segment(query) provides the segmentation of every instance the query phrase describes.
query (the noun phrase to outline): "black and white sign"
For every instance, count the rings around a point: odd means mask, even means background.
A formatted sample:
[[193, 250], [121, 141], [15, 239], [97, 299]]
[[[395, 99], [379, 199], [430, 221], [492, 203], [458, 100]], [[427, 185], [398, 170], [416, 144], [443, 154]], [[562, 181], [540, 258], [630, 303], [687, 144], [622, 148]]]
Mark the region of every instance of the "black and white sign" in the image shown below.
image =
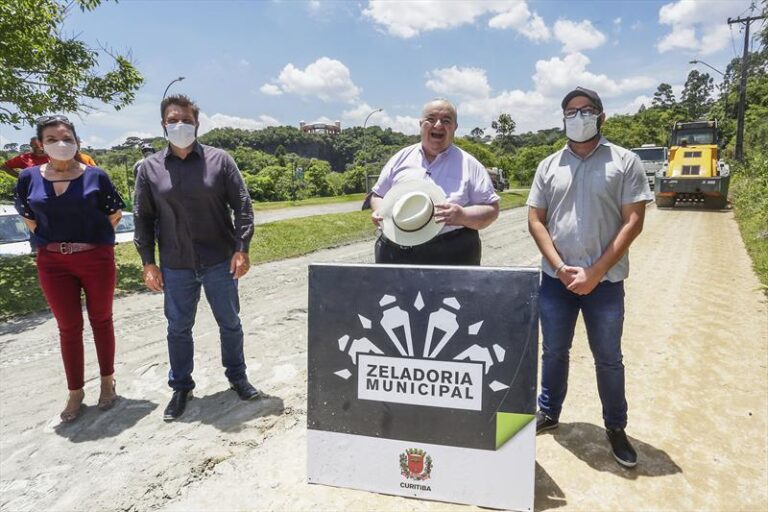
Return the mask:
[[309, 272], [308, 423], [308, 477], [310, 482], [494, 507], [530, 510], [533, 504], [538, 316], [536, 308], [539, 274], [535, 269], [366, 265], [311, 265]]

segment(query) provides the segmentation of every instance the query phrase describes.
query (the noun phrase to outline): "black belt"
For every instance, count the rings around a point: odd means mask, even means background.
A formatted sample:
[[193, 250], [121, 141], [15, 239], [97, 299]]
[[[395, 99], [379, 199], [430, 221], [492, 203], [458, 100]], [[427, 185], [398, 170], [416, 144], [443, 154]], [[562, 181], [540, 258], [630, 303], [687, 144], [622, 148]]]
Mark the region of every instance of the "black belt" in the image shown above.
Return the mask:
[[459, 228], [436, 236], [423, 244], [419, 244], [418, 246], [403, 246], [394, 242], [386, 237], [382, 231], [380, 234], [380, 240], [388, 245], [404, 250], [409, 250], [415, 247], [433, 244], [441, 243], [443, 242], [464, 234], [468, 232], [467, 228]]

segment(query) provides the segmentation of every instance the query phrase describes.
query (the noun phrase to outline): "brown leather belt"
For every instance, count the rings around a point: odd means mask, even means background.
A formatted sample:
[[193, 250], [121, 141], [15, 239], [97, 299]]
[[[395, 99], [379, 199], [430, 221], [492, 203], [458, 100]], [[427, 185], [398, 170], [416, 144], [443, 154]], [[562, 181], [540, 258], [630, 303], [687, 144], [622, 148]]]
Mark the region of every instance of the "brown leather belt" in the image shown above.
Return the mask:
[[85, 243], [74, 243], [62, 242], [60, 243], [50, 243], [44, 246], [47, 251], [63, 254], [70, 254], [92, 250], [99, 246], [95, 244]]

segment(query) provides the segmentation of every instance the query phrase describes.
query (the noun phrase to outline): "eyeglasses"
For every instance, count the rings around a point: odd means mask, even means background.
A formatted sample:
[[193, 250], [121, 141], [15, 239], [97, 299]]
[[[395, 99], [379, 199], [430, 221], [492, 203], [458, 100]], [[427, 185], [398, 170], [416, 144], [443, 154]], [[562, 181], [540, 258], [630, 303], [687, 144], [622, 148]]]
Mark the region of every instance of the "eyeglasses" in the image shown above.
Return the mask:
[[40, 126], [44, 126], [55, 123], [62, 123], [67, 125], [73, 128], [73, 124], [65, 115], [45, 115], [37, 118], [35, 120], [36, 125]]
[[565, 118], [570, 119], [574, 118], [579, 112], [583, 116], [592, 116], [600, 114], [599, 109], [591, 106], [586, 106], [579, 108], [573, 108], [565, 109], [563, 113]]

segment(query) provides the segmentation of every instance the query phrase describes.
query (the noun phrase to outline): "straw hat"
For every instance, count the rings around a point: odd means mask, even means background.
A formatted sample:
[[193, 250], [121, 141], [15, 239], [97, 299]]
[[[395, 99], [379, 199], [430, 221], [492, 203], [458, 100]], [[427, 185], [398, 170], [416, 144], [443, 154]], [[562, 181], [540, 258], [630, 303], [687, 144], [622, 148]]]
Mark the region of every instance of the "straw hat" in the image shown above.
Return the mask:
[[446, 199], [444, 191], [433, 182], [417, 179], [397, 183], [384, 196], [379, 214], [383, 217], [382, 230], [387, 239], [398, 245], [407, 246], [419, 245], [427, 242], [436, 236], [444, 226], [443, 222], [437, 224], [434, 220], [435, 205], [444, 203]]

